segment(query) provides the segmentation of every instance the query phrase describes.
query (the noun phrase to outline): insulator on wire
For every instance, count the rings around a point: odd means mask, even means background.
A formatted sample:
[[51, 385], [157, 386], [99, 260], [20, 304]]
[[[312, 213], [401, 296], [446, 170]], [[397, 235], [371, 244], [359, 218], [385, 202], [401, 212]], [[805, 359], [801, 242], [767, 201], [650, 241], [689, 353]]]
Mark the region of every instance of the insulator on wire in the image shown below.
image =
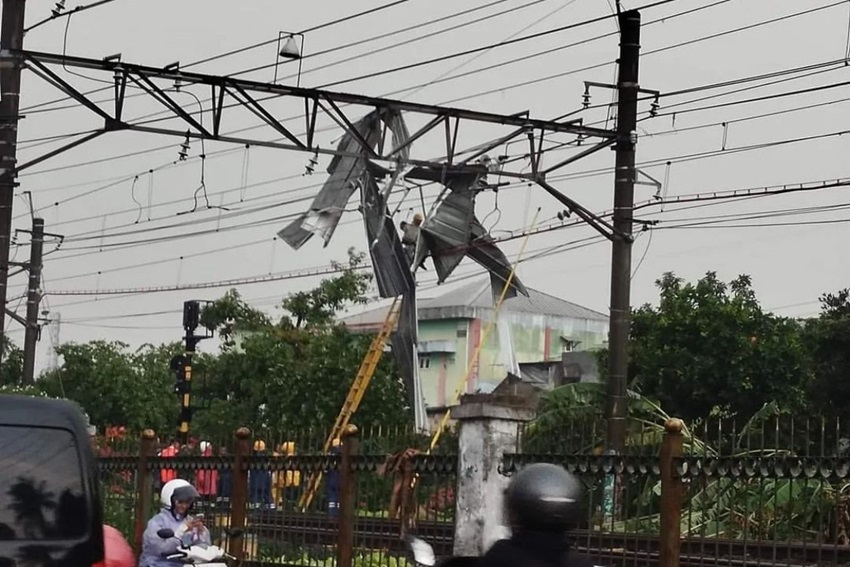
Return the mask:
[[187, 130], [186, 137], [184, 141], [181, 145], [178, 156], [180, 161], [185, 161], [188, 156], [188, 152], [190, 148], [189, 134]]

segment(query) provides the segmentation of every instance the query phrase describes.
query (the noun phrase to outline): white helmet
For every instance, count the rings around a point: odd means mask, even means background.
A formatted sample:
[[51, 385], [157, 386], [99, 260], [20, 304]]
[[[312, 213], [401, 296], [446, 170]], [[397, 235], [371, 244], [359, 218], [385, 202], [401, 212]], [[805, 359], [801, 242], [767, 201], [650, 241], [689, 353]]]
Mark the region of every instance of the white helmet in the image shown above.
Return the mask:
[[162, 507], [170, 511], [173, 511], [174, 504], [179, 501], [184, 502], [188, 502], [192, 505], [199, 498], [199, 494], [195, 488], [187, 481], [182, 479], [175, 479], [166, 483], [162, 488], [160, 498]]

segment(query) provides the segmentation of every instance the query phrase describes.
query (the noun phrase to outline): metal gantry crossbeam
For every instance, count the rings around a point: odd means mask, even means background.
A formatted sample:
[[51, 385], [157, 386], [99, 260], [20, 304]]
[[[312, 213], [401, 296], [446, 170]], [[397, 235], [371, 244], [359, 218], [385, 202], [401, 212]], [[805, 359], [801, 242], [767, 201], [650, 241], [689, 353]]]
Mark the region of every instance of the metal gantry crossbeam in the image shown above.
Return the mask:
[[[124, 114], [127, 87], [130, 83], [157, 101], [186, 125], [190, 138], [270, 147], [329, 155], [360, 156], [320, 147], [315, 143], [316, 123], [320, 111], [344, 130], [351, 133], [374, 160], [397, 162], [400, 151], [427, 133], [441, 126], [445, 131], [446, 149], [440, 165], [464, 167], [472, 158], [456, 162], [458, 132], [465, 122], [487, 123], [511, 127], [511, 131], [478, 149], [473, 158], [525, 134], [541, 141], [546, 134], [562, 133], [611, 142], [616, 137], [613, 131], [585, 126], [578, 120], [559, 122], [531, 118], [527, 112], [507, 115], [353, 94], [251, 81], [232, 77], [185, 72], [178, 69], [153, 67], [111, 60], [100, 60], [41, 52], [2, 50], [0, 54], [0, 64], [18, 60], [30, 71], [103, 119], [103, 128], [18, 167], [18, 172], [110, 131], [131, 130], [187, 138], [187, 129], [166, 128], [149, 125], [161, 121], [127, 120]], [[341, 105], [352, 105], [352, 112], [386, 110], [431, 116], [430, 120], [401, 145], [377, 153], [361, 138]], [[94, 101], [58, 73], [56, 67], [94, 70], [111, 74], [114, 82], [114, 108], [109, 110]], [[281, 136], [279, 142], [234, 136], [222, 132], [223, 117], [227, 110], [236, 107], [248, 110]], [[210, 88], [210, 107], [200, 111], [212, 115], [212, 125], [205, 125], [196, 112], [189, 112], [158, 81], [176, 82], [182, 86], [202, 85]], [[303, 99], [305, 134], [298, 135], [284, 125], [263, 103], [282, 98]], [[542, 176], [557, 167], [531, 173], [503, 171], [502, 176], [529, 179]], [[433, 160], [407, 159], [404, 164], [432, 167], [438, 163]], [[532, 142], [532, 160], [538, 163], [542, 145]]]

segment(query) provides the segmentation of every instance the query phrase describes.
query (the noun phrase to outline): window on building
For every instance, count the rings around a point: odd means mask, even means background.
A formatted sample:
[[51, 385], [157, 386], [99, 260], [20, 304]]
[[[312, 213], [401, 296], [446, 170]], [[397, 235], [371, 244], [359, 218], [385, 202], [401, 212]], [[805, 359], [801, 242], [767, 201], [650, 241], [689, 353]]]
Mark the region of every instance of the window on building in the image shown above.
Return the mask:
[[425, 369], [430, 368], [430, 356], [424, 355], [426, 356], [420, 356], [419, 359], [419, 368], [421, 369]]
[[562, 353], [574, 352], [577, 348], [580, 343], [580, 341], [571, 340], [561, 336]]

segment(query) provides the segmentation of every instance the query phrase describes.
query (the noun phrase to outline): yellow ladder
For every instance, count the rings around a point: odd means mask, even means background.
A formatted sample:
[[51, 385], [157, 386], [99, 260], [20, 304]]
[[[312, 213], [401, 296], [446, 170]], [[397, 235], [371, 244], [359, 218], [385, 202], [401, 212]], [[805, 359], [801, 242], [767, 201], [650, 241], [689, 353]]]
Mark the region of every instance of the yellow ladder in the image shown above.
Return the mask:
[[[324, 444], [323, 449], [325, 453], [329, 451], [335, 439], [339, 439], [343, 431], [359, 407], [383, 353], [388, 340], [395, 327], [400, 310], [401, 298], [397, 296], [388, 311], [385, 320], [379, 332], [374, 338], [360, 366], [345, 400], [329, 435]], [[323, 476], [321, 470], [312, 474], [307, 484], [307, 489], [303, 494], [298, 505], [303, 511], [309, 507], [321, 482]]]

